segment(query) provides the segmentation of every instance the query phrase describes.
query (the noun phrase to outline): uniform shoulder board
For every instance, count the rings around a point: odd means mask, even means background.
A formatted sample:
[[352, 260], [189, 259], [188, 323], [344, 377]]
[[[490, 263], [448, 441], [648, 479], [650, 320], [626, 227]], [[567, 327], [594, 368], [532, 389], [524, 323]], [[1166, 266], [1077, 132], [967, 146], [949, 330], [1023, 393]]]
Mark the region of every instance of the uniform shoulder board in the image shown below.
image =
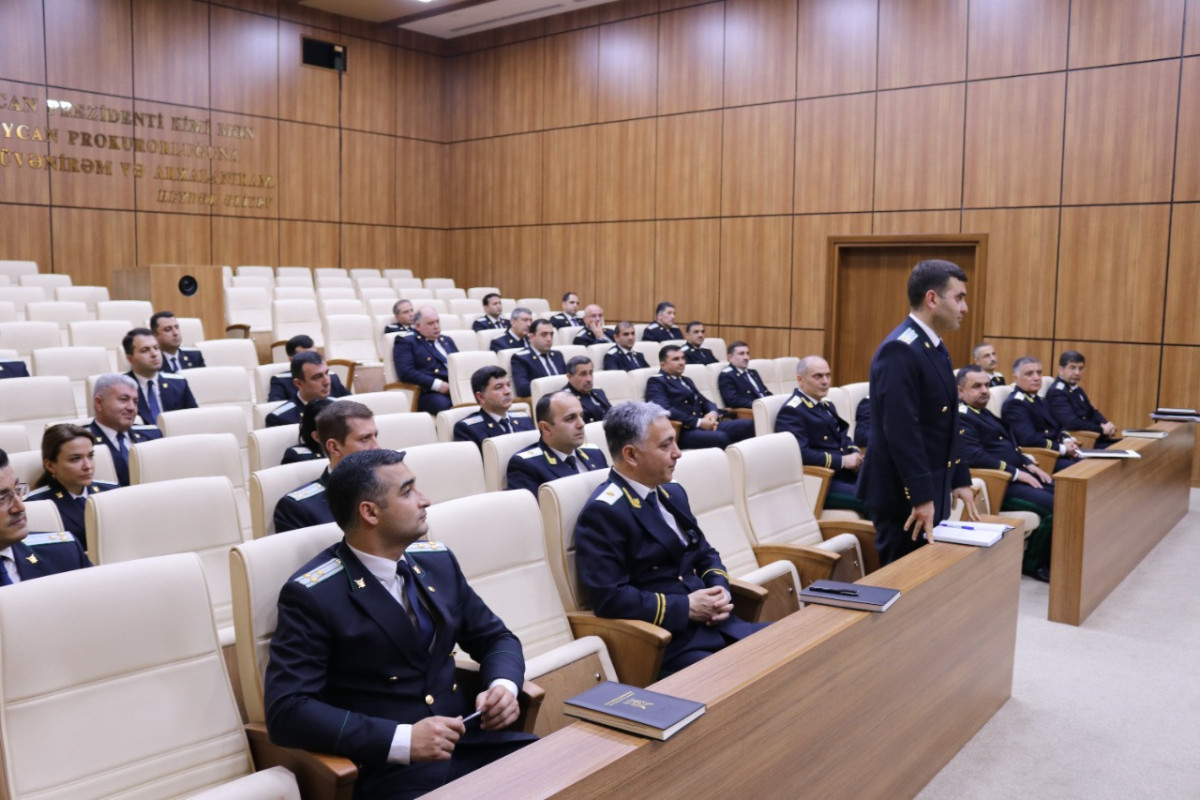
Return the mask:
[[102, 487], [106, 487], [109, 489], [119, 488], [119, 484], [111, 482], [94, 480], [93, 482], [93, 486]]
[[726, 373], [731, 373], [735, 372], [735, 368], [731, 365], [722, 369], [721, 372]]
[[584, 442], [584, 443], [580, 445], [578, 449], [583, 450], [592, 450], [602, 452], [602, 448], [592, 443], [588, 442]]
[[23, 541], [26, 545], [35, 546], [53, 544], [76, 541], [74, 536], [68, 532], [63, 531], [61, 532], [53, 532], [31, 533], [27, 535]]
[[619, 351], [618, 345], [613, 345], [605, 354], [617, 354]]
[[36, 499], [41, 495], [48, 494], [50, 487], [44, 486], [32, 490], [25, 496], [24, 500], [28, 501]]
[[785, 405], [790, 408], [797, 408], [800, 404], [802, 400], [801, 396], [797, 394], [793, 394], [793, 396], [787, 401]]
[[312, 454], [312, 450], [308, 446], [296, 445], [290, 448], [297, 453], [306, 454]]
[[185, 377], [177, 373], [161, 372], [160, 377], [167, 380], [171, 380], [186, 381]]
[[294, 581], [308, 588], [310, 588], [335, 575], [344, 570], [343, 562], [338, 558], [334, 558], [295, 578]]
[[597, 496], [597, 500], [605, 503], [611, 506], [615, 504], [622, 496], [622, 490], [614, 483], [610, 482], [605, 487], [603, 491]]
[[325, 491], [326, 487], [320, 483], [315, 481], [287, 494], [287, 496], [298, 501], [303, 500], [316, 495]]
[[970, 410], [968, 406], [964, 403], [960, 402], [959, 409], [960, 413], [966, 414]]
[[290, 372], [281, 372], [271, 377], [274, 378], [281, 378], [290, 379]]
[[538, 457], [542, 455], [541, 449], [536, 445], [518, 452], [516, 455], [523, 459], [528, 459]]
[[661, 329], [662, 327], [659, 323], [655, 322], [648, 324], [647, 329]]
[[918, 338], [918, 334], [916, 330], [911, 328], [908, 328], [897, 338], [906, 344], [912, 344]]
[[461, 422], [467, 425], [475, 425], [483, 422], [483, 417], [481, 412], [475, 412], [462, 419]]
[[140, 423], [142, 424], [135, 424], [131, 426], [131, 430], [136, 431], [148, 432], [149, 431], [157, 430], [157, 426], [150, 424]]
[[1053, 385], [1054, 389], [1064, 390], [1068, 387], [1060, 380], [1056, 380]]
[[286, 401], [275, 408], [271, 413], [276, 414], [285, 413], [296, 407], [295, 401]]
[[398, 332], [397, 338], [403, 338], [412, 336], [413, 332], [412, 330], [403, 330]]
[[424, 553], [449, 552], [448, 548], [443, 542], [429, 541], [416, 541], [405, 548], [405, 551], [411, 553]]
[[510, 411], [508, 415], [509, 417], [520, 418], [528, 418], [529, 414], [523, 411], [516, 410], [514, 411]]

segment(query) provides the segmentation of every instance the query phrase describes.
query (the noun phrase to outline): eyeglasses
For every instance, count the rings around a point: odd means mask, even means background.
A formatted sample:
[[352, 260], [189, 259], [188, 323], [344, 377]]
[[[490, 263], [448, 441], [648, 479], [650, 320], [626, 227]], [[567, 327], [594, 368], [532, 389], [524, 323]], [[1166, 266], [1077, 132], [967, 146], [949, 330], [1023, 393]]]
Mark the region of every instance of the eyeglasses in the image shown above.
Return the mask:
[[7, 511], [12, 505], [14, 500], [18, 498], [23, 500], [28, 493], [30, 488], [28, 483], [20, 482], [15, 485], [14, 489], [0, 492], [0, 511]]

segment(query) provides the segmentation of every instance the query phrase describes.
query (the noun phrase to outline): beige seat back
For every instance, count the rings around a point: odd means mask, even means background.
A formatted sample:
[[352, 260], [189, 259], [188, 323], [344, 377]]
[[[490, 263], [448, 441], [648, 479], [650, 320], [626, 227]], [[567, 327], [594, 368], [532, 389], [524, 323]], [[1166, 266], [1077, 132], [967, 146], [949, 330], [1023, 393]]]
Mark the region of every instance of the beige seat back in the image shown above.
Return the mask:
[[378, 429], [378, 440], [381, 448], [401, 450], [414, 446], [438, 443], [437, 434], [433, 418], [429, 414], [419, 413], [393, 413], [375, 415], [375, 422]]
[[[32, 450], [29, 435], [24, 425], [16, 423], [0, 423], [0, 448], [10, 454]], [[40, 438], [37, 444], [40, 448]]]
[[286, 341], [294, 336], [303, 334], [312, 337], [315, 347], [324, 348], [324, 341], [316, 303], [308, 300], [273, 300], [271, 304], [272, 328], [272, 340], [277, 341]]
[[110, 363], [107, 371], [112, 372], [127, 369], [126, 362], [122, 348], [122, 339], [129, 329], [124, 322], [117, 320], [91, 320], [80, 322], [73, 322], [68, 324], [69, 341], [72, 346], [101, 346], [109, 353]]
[[706, 337], [702, 346], [710, 350], [718, 362], [723, 362], [728, 360], [728, 351], [727, 344], [724, 338], [718, 337]]
[[[602, 390], [612, 406], [628, 400], [642, 400], [642, 395], [635, 395], [634, 384], [628, 372], [621, 370], [602, 370], [598, 368], [594, 371], [593, 388]], [[643, 383], [643, 396], [644, 394], [644, 381]]]
[[292, 575], [323, 550], [342, 539], [343, 533], [333, 522], [322, 525], [293, 530], [284, 535], [272, 536], [238, 544], [230, 553], [230, 573], [232, 590], [233, 618], [237, 647], [237, 662], [243, 701], [249, 723], [265, 723], [265, 709], [263, 695], [263, 679], [268, 658], [269, 645], [277, 624], [277, 602], [281, 588]]
[[610, 470], [596, 470], [559, 479], [540, 485], [538, 495], [548, 558], [563, 607], [568, 611], [576, 611], [588, 608], [589, 604], [578, 581], [575, 566], [575, 525], [579, 515], [593, 491], [602, 483], [609, 479]]
[[471, 299], [476, 301], [477, 305], [489, 294], [502, 294], [500, 288], [492, 286], [478, 286], [466, 288], [466, 296]]
[[247, 483], [237, 442], [233, 435], [228, 433], [205, 433], [161, 438], [135, 444], [130, 450], [130, 484], [141, 484], [197, 477], [222, 476], [228, 478], [233, 488], [239, 523], [243, 539], [252, 538]]
[[32, 302], [39, 302], [47, 299], [47, 291], [42, 287], [25, 287], [9, 285], [3, 289], [4, 300], [13, 304], [18, 322], [25, 319], [27, 305]]
[[248, 432], [248, 456], [249, 472], [253, 474], [259, 470], [280, 465], [285, 452], [298, 442], [299, 423], [268, 428], [257, 428]]
[[[213, 339], [196, 342], [196, 346], [201, 352], [207, 367], [240, 367], [248, 372], [253, 372], [259, 365], [257, 351], [252, 340], [244, 339]], [[186, 375], [192, 374], [190, 369]]]
[[67, 377], [71, 383], [77, 414], [82, 415], [88, 414], [93, 407], [91, 394], [87, 390], [87, 380], [89, 376], [105, 373], [110, 369], [109, 352], [101, 347], [52, 347], [35, 350], [33, 354], [33, 374], [41, 376], [54, 375]]
[[317, 299], [318, 310], [320, 318], [336, 315], [360, 315], [365, 314], [366, 309], [360, 298], [354, 293], [349, 297], [332, 297], [328, 296], [333, 290], [322, 290]]
[[472, 298], [453, 298], [447, 301], [449, 312], [459, 316], [461, 318], [469, 316], [477, 317], [481, 314], [482, 308], [480, 299]]
[[780, 373], [778, 365], [774, 359], [754, 358], [749, 361], [748, 368], [757, 371], [765, 386], [774, 393], [789, 393], [796, 387], [796, 376], [794, 371], [785, 375]]
[[1003, 404], [1015, 389], [1015, 384], [1008, 384], [997, 387], [991, 387], [989, 391], [989, 399], [987, 407], [997, 418], [1001, 416]]
[[97, 319], [119, 320], [128, 322], [130, 328], [147, 326], [149, 318], [154, 312], [153, 306], [149, 301], [141, 300], [111, 300], [106, 302], [98, 302], [97, 307]]
[[105, 286], [73, 285], [56, 287], [54, 295], [55, 300], [71, 302], [83, 302], [87, 308], [90, 320], [94, 318], [96, 313], [96, 303], [110, 300], [109, 289]]
[[752, 410], [756, 436], [765, 436], [774, 432], [775, 424], [779, 411], [789, 398], [791, 394], [777, 393], [764, 397], [755, 399], [752, 405]]
[[453, 407], [439, 413], [434, 420], [439, 442], [453, 442], [453, 430], [458, 421], [478, 411], [480, 407], [476, 405], [462, 405]]
[[204, 570], [194, 554], [180, 554], [73, 572], [24, 584], [0, 597], [0, 660], [4, 665], [0, 689], [0, 729], [4, 732], [2, 796], [50, 798], [188, 798], [215, 789], [227, 789], [223, 797], [300, 800], [294, 777], [281, 767], [254, 775], [251, 756], [213, 625]]
[[447, 288], [435, 288], [434, 291], [436, 298], [448, 303], [457, 299], [466, 299], [466, 293], [463, 289], [455, 287]]
[[854, 410], [850, 403], [849, 395], [842, 387], [834, 386], [829, 389], [826, 400], [832, 404], [838, 416], [843, 420], [853, 421], [854, 415]]
[[[0, 300], [0, 322], [13, 322], [18, 321], [16, 307], [13, 302], [5, 300]], [[17, 355], [15, 351], [7, 348], [0, 348], [11, 354], [11, 359], [15, 359]], [[7, 288], [4, 284], [0, 283], [0, 287]], [[3, 276], [0, 276], [0, 281], [4, 280]]]
[[261, 265], [238, 265], [235, 269], [235, 277], [253, 277], [265, 280], [269, 285], [273, 285], [275, 281], [275, 271], [271, 266]]
[[27, 532], [58, 532], [64, 530], [62, 520], [56, 504], [50, 500], [37, 500], [24, 503], [26, 518]]
[[842, 385], [841, 389], [846, 393], [848, 401], [848, 416], [842, 416], [849, 425], [847, 435], [853, 439], [856, 425], [856, 413], [860, 402], [868, 396], [869, 390], [869, 382], [865, 381]]
[[70, 287], [72, 283], [71, 275], [58, 273], [41, 273], [31, 274], [23, 274], [18, 277], [18, 286], [39, 286], [46, 289], [48, 295], [53, 293], [56, 288], [63, 287]]
[[483, 465], [486, 489], [490, 492], [497, 492], [507, 490], [507, 469], [509, 461], [515, 453], [537, 442], [540, 437], [539, 431], [534, 430], [517, 432], [486, 438], [483, 443], [482, 449]]
[[77, 417], [75, 396], [69, 379], [61, 376], [34, 377], [0, 380], [0, 422], [19, 423], [25, 427], [31, 443], [36, 442], [40, 446], [46, 422], [70, 419]]
[[392, 391], [368, 392], [360, 393], [345, 399], [351, 399], [364, 405], [371, 409], [374, 414], [411, 413], [412, 403], [412, 396], [410, 392], [390, 390]]
[[252, 535], [255, 540], [275, 533], [273, 517], [276, 505], [284, 495], [318, 478], [328, 465], [328, 460], [323, 458], [264, 468], [255, 472], [250, 476], [249, 493]]
[[[311, 300], [315, 301], [317, 297], [315, 290], [310, 283], [306, 284], [300, 282], [293, 285], [290, 281], [302, 281], [302, 279], [278, 279], [272, 294], [272, 300], [288, 300], [292, 299]], [[289, 283], [281, 283], [285, 280]]]
[[77, 301], [43, 301], [26, 304], [26, 319], [32, 321], [45, 321], [57, 323], [60, 330], [60, 336], [67, 331], [69, 323], [73, 321], [85, 321], [89, 319], [89, 311], [86, 303]]
[[423, 280], [423, 286], [427, 289], [434, 290], [448, 288], [455, 288], [456, 285], [454, 279], [442, 277], [428, 277]]
[[40, 273], [39, 272], [37, 261], [27, 260], [20, 260], [4, 259], [0, 261], [0, 276], [4, 276], [8, 278], [11, 284], [19, 284], [20, 276]]
[[434, 504], [457, 498], [487, 492], [481, 452], [473, 442], [439, 442], [434, 444], [422, 445], [406, 448], [406, 462], [415, 474], [420, 476], [421, 490]]
[[261, 287], [227, 287], [225, 291], [225, 312], [227, 325], [243, 324], [248, 326], [252, 332], [263, 332], [272, 330], [271, 292]]
[[245, 411], [240, 407], [227, 405], [162, 412], [159, 418], [159, 427], [165, 437], [204, 433], [231, 433], [237, 440], [244, 473], [248, 475], [248, 425]]
[[707, 399], [720, 407], [724, 405], [720, 398], [716, 383], [716, 374], [705, 365], [689, 364], [685, 366], [684, 375], [692, 380], [699, 392]]
[[[630, 390], [632, 395], [629, 399], [643, 401], [645, 397], [645, 390], [648, 379], [653, 375], [659, 374], [660, 370], [656, 365], [652, 367], [642, 368], [625, 372], [630, 382]], [[616, 403], [610, 395], [609, 400], [615, 405]]]
[[[455, 328], [442, 328], [442, 336], [451, 339], [459, 352], [479, 352], [480, 350], [478, 338], [476, 332], [458, 322]], [[448, 319], [451, 323], [457, 321], [449, 318], [452, 316], [444, 313], [441, 317], [444, 324]]]
[[257, 403], [252, 407], [250, 429], [260, 429], [266, 427], [266, 417], [287, 401], [273, 400], [271, 401]]
[[54, 322], [39, 321], [0, 322], [0, 347], [17, 351], [19, 357], [30, 366], [33, 351], [37, 349], [61, 347], [62, 339], [58, 324]]
[[706, 539], [719, 552], [728, 574], [736, 577], [757, 569], [758, 564], [752, 549], [750, 535], [737, 511], [729, 462], [724, 452], [717, 447], [685, 451], [677, 462], [673, 478], [687, 493], [691, 509]]
[[651, 341], [642, 341], [639, 333], [639, 337], [633, 346], [633, 350], [641, 353], [644, 357], [648, 365], [658, 372], [660, 361], [659, 354], [662, 348], [670, 344], [681, 346], [685, 343], [681, 340], [669, 340], [661, 342]]
[[541, 397], [566, 388], [567, 384], [566, 378], [563, 374], [536, 378], [531, 381], [531, 390], [530, 405], [536, 409], [537, 404]]
[[21, 452], [9, 452], [9, 465], [13, 470], [16, 481], [27, 483], [32, 489], [44, 472], [43, 462], [39, 450], [28, 450]]
[[278, 278], [296, 278], [307, 279], [311, 283], [313, 279], [313, 272], [311, 268], [306, 266], [278, 266], [275, 271], [278, 283]]
[[[422, 282], [420, 278], [413, 277], [411, 270], [407, 270], [410, 274], [406, 275], [400, 275], [388, 274], [389, 281], [393, 288], [398, 292], [400, 297], [410, 297], [409, 291], [425, 291]], [[387, 270], [385, 274], [395, 272], [394, 270]]]
[[[253, 370], [253, 381], [256, 394], [256, 403], [261, 404], [267, 402], [270, 389], [270, 380], [277, 375], [284, 375], [290, 385], [290, 364], [282, 363], [256, 364]], [[274, 401], [277, 403], [282, 401]]]
[[603, 368], [603, 360], [606, 353], [613, 346], [612, 343], [605, 342], [589, 345], [587, 347], [587, 355], [593, 362], [595, 372], [597, 376]]
[[551, 312], [551, 307], [549, 302], [546, 298], [536, 297], [517, 298], [516, 306], [530, 309], [535, 318], [539, 315]]
[[[768, 384], [768, 388], [778, 392], [789, 394], [797, 387], [797, 370], [799, 357], [793, 356], [786, 356], [773, 359], [777, 376], [777, 385]], [[750, 366], [754, 366], [753, 360]]]
[[231, 288], [262, 288], [272, 292], [275, 286], [273, 277], [267, 277], [255, 275], [235, 275], [231, 281]]
[[476, 402], [471, 387], [471, 377], [476, 370], [489, 366], [498, 366], [497, 353], [479, 350], [461, 351], [450, 354], [448, 360], [448, 378], [451, 400], [456, 405], [470, 404]]
[[326, 316], [323, 321], [326, 346], [325, 353], [326, 359], [343, 359], [363, 363], [374, 363], [380, 360], [375, 327], [371, 317], [363, 313], [331, 314]]
[[551, 348], [562, 355], [564, 364], [576, 357], [589, 357], [587, 346], [569, 343], [563, 344], [556, 344]]
[[612, 459], [608, 444], [607, 437], [603, 427], [603, 420], [585, 424], [585, 441], [599, 447], [603, 452], [607, 464], [611, 466]]
[[[224, 406], [233, 406], [241, 409], [248, 425], [251, 418], [251, 412], [254, 405], [250, 373], [242, 366], [210, 366], [186, 370], [184, 374], [197, 402], [201, 407]], [[249, 340], [237, 340], [250, 344], [254, 344]]]

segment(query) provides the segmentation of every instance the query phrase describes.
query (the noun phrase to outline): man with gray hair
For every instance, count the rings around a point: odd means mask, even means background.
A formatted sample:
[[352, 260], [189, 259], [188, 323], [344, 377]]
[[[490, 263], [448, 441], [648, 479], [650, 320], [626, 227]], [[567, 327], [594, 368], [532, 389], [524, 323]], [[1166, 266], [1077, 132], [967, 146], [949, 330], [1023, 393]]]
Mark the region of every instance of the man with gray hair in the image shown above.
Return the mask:
[[441, 335], [440, 317], [436, 309], [430, 306], [419, 308], [414, 318], [414, 333], [397, 335], [393, 347], [393, 361], [399, 381], [417, 384], [422, 390], [418, 399], [418, 410], [435, 415], [453, 406], [449, 393], [448, 356], [458, 350], [452, 339]]
[[533, 318], [532, 311], [525, 307], [515, 307], [509, 317], [510, 326], [503, 334], [493, 339], [490, 344], [490, 348], [494, 353], [506, 349], [529, 349], [528, 333]]
[[138, 385], [132, 377], [120, 374], [106, 374], [99, 377], [94, 384], [93, 393], [94, 419], [85, 426], [93, 434], [96, 443], [106, 446], [111, 453], [119, 485], [126, 486], [130, 485], [129, 464], [129, 449], [132, 444], [162, 438], [162, 433], [156, 426], [147, 424], [134, 424], [138, 413]]
[[661, 665], [665, 673], [677, 671], [764, 627], [765, 623], [750, 623], [733, 616], [728, 575], [716, 550], [706, 541], [689, 506], [687, 493], [671, 480], [680, 452], [666, 411], [652, 403], [630, 401], [615, 405], [605, 418], [604, 426], [613, 464], [607, 479], [594, 491], [579, 516], [575, 530], [577, 574], [597, 616], [641, 620], [667, 629], [672, 635]]

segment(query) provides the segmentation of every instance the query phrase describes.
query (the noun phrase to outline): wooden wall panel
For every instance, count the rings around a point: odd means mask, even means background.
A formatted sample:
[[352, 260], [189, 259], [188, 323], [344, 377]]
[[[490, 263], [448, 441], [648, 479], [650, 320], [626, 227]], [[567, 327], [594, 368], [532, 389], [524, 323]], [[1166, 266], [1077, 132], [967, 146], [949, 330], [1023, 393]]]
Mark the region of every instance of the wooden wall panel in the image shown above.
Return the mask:
[[[221, 194], [205, 181], [200, 172], [213, 169], [237, 171], [238, 162], [234, 160], [233, 150], [237, 149], [236, 142], [222, 142], [221, 146], [231, 148], [227, 156], [219, 160], [204, 158], [203, 154], [190, 156], [166, 152], [160, 147], [157, 152], [134, 153], [132, 161], [145, 170], [145, 177], [135, 183], [135, 208], [140, 211], [210, 215], [215, 203], [205, 202], [206, 196]], [[162, 115], [164, 130], [146, 130], [138, 131], [140, 136], [172, 144], [203, 148], [214, 144], [211, 126], [206, 121], [212, 118], [207, 108], [181, 106], [138, 99], [132, 102], [134, 113]], [[183, 178], [178, 178], [180, 168], [186, 170]]]
[[1122, 0], [1073, 0], [1071, 9], [1070, 64], [1071, 69], [1179, 56], [1180, 50], [1185, 0], [1141, 0], [1137, 3], [1129, 3]]
[[1200, 0], [1188, 0], [1186, 11], [1184, 42], [1184, 55], [1190, 55], [1200, 54]]
[[787, 100], [795, 98], [796, 76], [796, 31], [797, 11], [796, 0], [727, 0], [725, 23], [724, 101], [726, 106], [733, 106]]
[[879, 22], [878, 85], [880, 89], [905, 87], [960, 80], [966, 76], [967, 0], [879, 0]]
[[51, 214], [49, 207], [37, 205], [2, 205], [0, 209], [4, 216], [4, 228], [6, 232], [3, 251], [6, 259], [32, 260], [38, 263], [40, 271], [64, 271], [52, 268]]
[[1169, 271], [1167, 278], [1164, 343], [1200, 345], [1200, 314], [1196, 313], [1200, 305], [1200, 204], [1178, 204], [1174, 206], [1171, 228]]
[[[1174, 196], [1175, 201], [1200, 200], [1200, 154], [1194, 144], [1200, 140], [1200, 58], [1188, 58], [1183, 61], [1175, 169], [1174, 174], [1175, 183]], [[1200, 6], [1196, 10], [1200, 15]]]
[[[62, 208], [51, 209], [54, 252], [54, 272], [71, 274], [74, 283], [78, 285], [110, 285], [113, 270], [136, 265], [135, 221], [133, 212]], [[41, 269], [48, 272], [48, 264], [41, 264]]]
[[544, 39], [537, 39], [500, 48], [496, 51], [495, 71], [496, 75], [495, 104], [496, 121], [494, 130], [497, 135], [537, 130], [542, 127], [543, 99]]
[[494, 210], [489, 200], [492, 190], [493, 166], [492, 159], [494, 140], [486, 139], [458, 143], [447, 147], [445, 153], [448, 161], [449, 191], [446, 200], [451, 227], [477, 227], [491, 224]]
[[601, 122], [650, 116], [655, 113], [657, 102], [658, 25], [657, 14], [602, 26], [599, 33], [598, 84], [598, 99], [597, 120]]
[[725, 2], [715, 2], [660, 15], [657, 108], [659, 115], [710, 109], [721, 106], [723, 86]]
[[[219, 147], [236, 148], [239, 161], [228, 163], [213, 161], [213, 168], [224, 172], [243, 173], [252, 176], [270, 176], [274, 185], [270, 188], [226, 186], [219, 192], [231, 200], [222, 199], [213, 208], [213, 213], [235, 216], [277, 218], [279, 214], [278, 199], [278, 188], [280, 173], [278, 120], [231, 114], [214, 114], [213, 144]], [[249, 128], [253, 133], [253, 138], [239, 138], [222, 135], [222, 125]], [[234, 205], [242, 197], [255, 199], [266, 198], [269, 202], [260, 209], [256, 203]]]
[[[792, 329], [786, 352], [767, 353], [764, 357], [777, 357], [790, 356], [801, 357], [826, 352], [826, 334], [824, 330], [801, 329]], [[753, 357], [756, 351], [751, 350]]]
[[464, 229], [449, 231], [447, 241], [447, 258], [443, 275], [454, 278], [458, 286], [467, 287], [479, 285], [494, 285], [492, 246], [492, 229]]
[[396, 170], [394, 139], [385, 135], [346, 130], [341, 133], [341, 219], [347, 222], [393, 225], [396, 221], [395, 175]]
[[[47, 138], [46, 128], [50, 127], [67, 129], [74, 126], [64, 124], [60, 117], [49, 117], [44, 101], [44, 89], [40, 86], [0, 80], [0, 92], [8, 95], [9, 103], [15, 102], [20, 108], [28, 108], [28, 100], [34, 103], [35, 111], [13, 111], [7, 108], [0, 110], [0, 120], [11, 127], [11, 133], [0, 139], [0, 146], [10, 151], [6, 166], [2, 167], [4, 178], [0, 183], [0, 202], [47, 204], [50, 200], [51, 173], [45, 169], [29, 167], [27, 159], [33, 157], [33, 164], [43, 164], [50, 151], [47, 142], [33, 141], [33, 137]], [[107, 160], [107, 156], [93, 150], [85, 156]], [[17, 154], [23, 166], [18, 166]]]
[[968, 87], [963, 204], [967, 207], [1054, 205], [1059, 201], [1066, 78], [1062, 73], [970, 83]]
[[287, 22], [279, 22], [279, 115], [282, 119], [327, 125], [337, 125], [339, 121], [338, 93], [339, 77], [337, 71], [304, 65], [301, 56], [302, 38], [307, 36], [321, 40], [345, 45], [346, 40], [330, 31], [304, 27]]
[[795, 147], [795, 102], [787, 102], [725, 110], [723, 114], [722, 157], [722, 214], [729, 216], [743, 215], [792, 213], [793, 193]]
[[971, 0], [970, 7], [968, 45], [968, 76], [972, 79], [989, 78], [1061, 70], [1066, 64], [1070, 0]]
[[396, 116], [395, 130], [398, 135], [440, 141], [446, 138], [446, 117], [443, 98], [443, 59], [436, 56], [401, 49], [396, 52], [396, 77], [394, 85]]
[[486, 201], [494, 207], [493, 224], [504, 225], [535, 224], [542, 219], [542, 133], [531, 133], [522, 135], [502, 137], [493, 140], [492, 156], [494, 161], [493, 182], [493, 193]]
[[727, 344], [733, 341], [740, 340], [748, 343], [752, 358], [774, 358], [789, 355], [792, 331], [785, 328], [751, 327], [722, 325], [719, 329], [719, 335], [726, 339]]
[[444, 271], [447, 231], [412, 228], [397, 228], [396, 232], [395, 263], [397, 267], [413, 269], [415, 275], [434, 275]]
[[959, 208], [961, 198], [964, 97], [964, 85], [958, 84], [878, 93], [876, 147], [875, 209], [880, 210]]
[[383, 269], [392, 267], [395, 262], [395, 239], [393, 227], [387, 226], [342, 224], [341, 229], [341, 263], [344, 268], [349, 269], [358, 267]]
[[210, 217], [182, 214], [136, 212], [136, 225], [137, 265], [157, 264], [212, 264]]
[[720, 171], [722, 113], [715, 111], [657, 118], [656, 179], [656, 213], [659, 218], [716, 216], [720, 208]]
[[795, 171], [794, 185], [796, 213], [816, 213], [871, 210], [873, 195], [875, 131], [875, 98], [873, 94], [854, 95], [798, 101], [796, 110]]
[[633, 313], [633, 321], [652, 321], [655, 307], [658, 302], [669, 301], [677, 306], [678, 316], [715, 322], [721, 318], [718, 313], [718, 290], [720, 283], [720, 224], [718, 220], [660, 221], [656, 223], [655, 278], [653, 294], [644, 298], [641, 313]]
[[534, 295], [549, 298], [560, 297], [567, 291], [574, 291], [582, 297], [595, 297], [596, 273], [596, 224], [578, 224], [574, 225], [549, 225], [541, 227], [543, 267], [542, 272], [542, 291]]
[[43, 9], [42, 0], [9, 0], [4, 7], [6, 36], [4, 48], [0, 48], [0, 75], [13, 80], [34, 83], [44, 83], [46, 79], [46, 63]]
[[395, 48], [373, 41], [347, 38], [347, 69], [342, 78], [341, 123], [345, 128], [384, 134], [394, 134], [396, 122], [396, 110], [387, 102], [381, 102], [381, 98], [392, 97], [392, 87], [397, 72]]
[[872, 215], [872, 234], [916, 234], [939, 233], [956, 233], [960, 231], [960, 212], [956, 210], [939, 211], [897, 212], [883, 213], [877, 212]]
[[509, 227], [493, 229], [493, 253], [494, 275], [504, 296], [516, 298], [539, 296], [542, 290], [542, 238], [541, 229], [537, 227]]
[[1009, 209], [964, 211], [962, 223], [963, 233], [988, 233], [988, 256], [986, 298], [973, 293], [968, 303], [984, 305], [987, 336], [1052, 339], [1054, 332], [1055, 297], [1059, 211], [1055, 208], [1038, 209]]
[[877, 37], [877, 0], [803, 0], [798, 6], [797, 95], [802, 98], [875, 90]]
[[447, 123], [447, 136], [452, 142], [492, 135], [494, 129], [495, 107], [495, 51], [490, 49], [458, 56], [448, 62], [445, 74], [445, 103]]
[[132, 0], [133, 23], [134, 88], [136, 96], [189, 106], [209, 107], [209, 52], [208, 5], [201, 3], [164, 3], [159, 0]]
[[723, 219], [721, 225], [721, 260], [719, 292], [720, 324], [786, 327], [790, 322], [790, 304], [792, 293], [792, 221], [790, 217], [754, 217], [741, 219]]
[[1041, 362], [1046, 375], [1055, 375], [1056, 354], [1053, 341], [1048, 339], [1009, 338], [994, 336], [989, 336], [985, 339], [995, 347], [999, 363], [997, 370], [1003, 373], [1008, 383], [1013, 383], [1015, 378], [1013, 365], [1018, 358], [1029, 356], [1036, 358]]
[[339, 220], [341, 190], [338, 140], [339, 132], [333, 128], [289, 122], [279, 122], [280, 177], [278, 193], [281, 219], [316, 220]]
[[397, 224], [409, 226], [444, 227], [448, 225], [446, 188], [449, 177], [446, 162], [446, 153], [450, 146], [409, 139], [397, 138], [396, 143], [396, 165], [395, 188], [397, 212], [396, 216]]
[[826, 298], [829, 263], [828, 236], [868, 234], [871, 230], [871, 214], [799, 215], [794, 218], [793, 235], [791, 310], [791, 326], [798, 328], [823, 328], [826, 323]]
[[650, 219], [654, 218], [656, 124], [654, 119], [642, 119], [596, 126], [596, 151], [597, 167], [596, 186], [597, 198], [596, 209], [597, 219], [604, 221], [636, 219]]
[[241, 219], [230, 217], [214, 216], [212, 223], [212, 262], [216, 264], [236, 265], [241, 264], [279, 265], [280, 222], [275, 219]]
[[[651, 221], [602, 224], [596, 226], [596, 269], [602, 280], [595, 281], [595, 297], [591, 299], [603, 306], [608, 323], [639, 316], [644, 313], [649, 298], [653, 297], [655, 266], [655, 223]], [[581, 298], [586, 305], [590, 298]]]
[[280, 220], [279, 263], [283, 265], [308, 266], [312, 268], [323, 267], [340, 267], [340, 226], [335, 223]]
[[1165, 407], [1184, 408], [1200, 408], [1200, 347], [1163, 347], [1161, 372], [1158, 384], [1158, 398], [1157, 405]]
[[45, 19], [52, 22], [45, 28], [47, 81], [50, 85], [128, 97], [132, 94], [133, 63], [132, 26], [130, 0], [44, 0]]
[[547, 128], [594, 123], [597, 117], [599, 70], [599, 31], [594, 27], [549, 37], [545, 42], [545, 88], [543, 102], [543, 123]]
[[[1164, 291], [1166, 281], [1169, 205], [1063, 208], [1056, 321], [1056, 338], [1130, 342], [1159, 342], [1162, 334]], [[1131, 269], [1136, 278], [1131, 280]]]
[[1142, 427], [1149, 423], [1148, 414], [1157, 407], [1157, 380], [1160, 368], [1160, 346], [1148, 345], [1056, 340], [1053, 365], [1045, 365], [1046, 374], [1057, 375], [1057, 359], [1062, 350], [1076, 349], [1086, 357], [1086, 370], [1081, 383], [1096, 408], [1118, 427]]
[[594, 220], [596, 216], [596, 127], [584, 127], [547, 131], [543, 136], [544, 150], [543, 197], [545, 222], [573, 222]]
[[275, 117], [278, 113], [279, 41], [279, 22], [275, 19], [214, 5], [210, 7], [210, 56], [209, 60], [212, 106], [219, 109]]
[[1067, 95], [1066, 152], [1063, 182], [1063, 202], [1067, 204], [1155, 202], [1169, 200], [1178, 95], [1179, 62], [1157, 62], [1072, 73]]

